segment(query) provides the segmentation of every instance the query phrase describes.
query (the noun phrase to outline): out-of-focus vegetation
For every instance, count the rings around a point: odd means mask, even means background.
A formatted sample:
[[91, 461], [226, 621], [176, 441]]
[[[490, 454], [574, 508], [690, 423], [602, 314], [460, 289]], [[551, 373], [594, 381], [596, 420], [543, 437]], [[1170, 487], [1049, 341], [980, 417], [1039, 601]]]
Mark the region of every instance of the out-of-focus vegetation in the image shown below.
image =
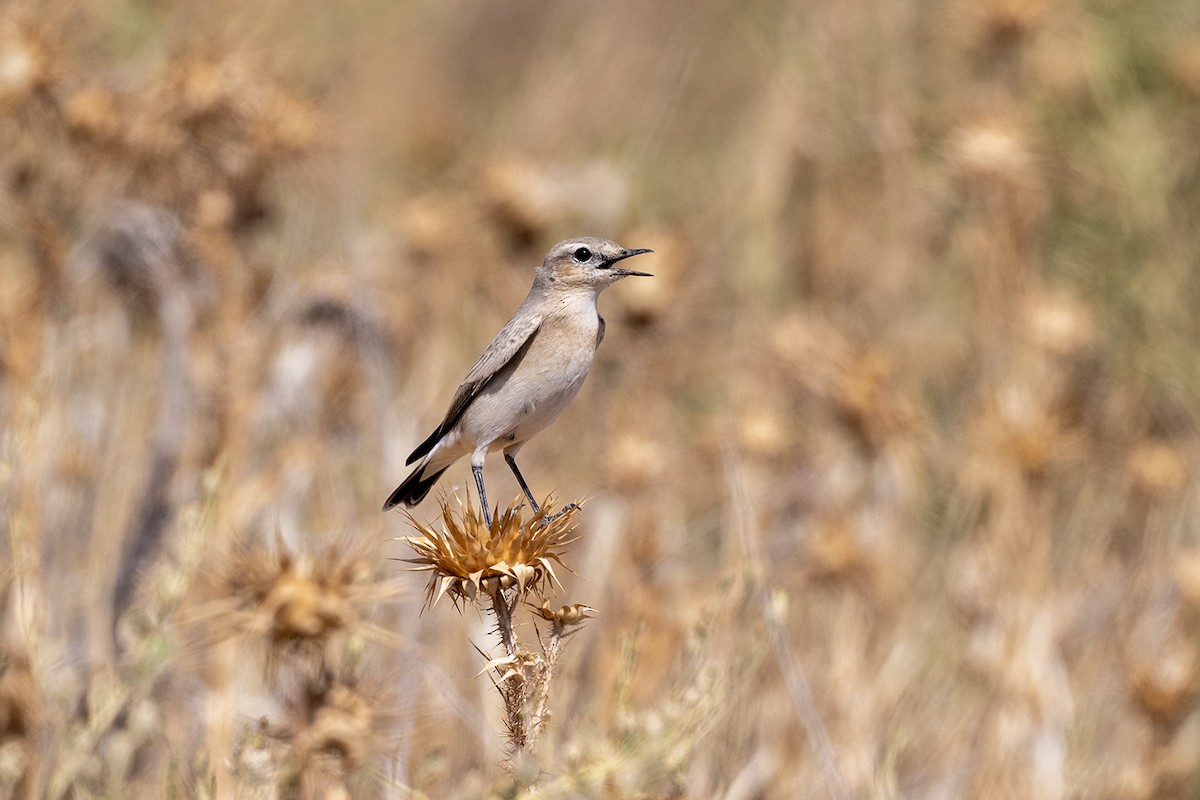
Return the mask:
[[[541, 797], [1189, 798], [1200, 794], [1200, 358], [1200, 5], [1182, 0], [989, 0], [806, 2], [416, 2], [3, 0], [0, 24], [0, 797], [512, 797], [533, 781]], [[496, 643], [477, 614], [422, 608], [422, 578], [402, 571], [407, 521], [377, 510], [479, 350], [517, 305], [546, 246], [580, 232], [657, 250], [643, 266], [658, 275], [605, 293], [608, 334], [581, 397], [524, 454], [534, 491], [587, 499], [560, 600], [599, 608], [561, 661], [535, 761], [504, 773], [501, 710], [478, 654]], [[507, 469], [491, 464], [488, 485], [518, 495]], [[448, 472], [446, 490], [464, 492], [466, 466]]]

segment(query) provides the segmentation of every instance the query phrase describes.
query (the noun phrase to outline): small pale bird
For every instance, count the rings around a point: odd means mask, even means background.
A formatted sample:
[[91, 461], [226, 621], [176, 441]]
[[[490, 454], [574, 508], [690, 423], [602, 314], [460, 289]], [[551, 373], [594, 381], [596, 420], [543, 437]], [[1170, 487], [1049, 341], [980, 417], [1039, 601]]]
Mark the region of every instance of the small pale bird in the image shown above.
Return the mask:
[[620, 261], [652, 250], [624, 248], [611, 241], [590, 236], [562, 241], [551, 248], [535, 274], [531, 290], [515, 314], [491, 341], [459, 387], [442, 422], [410, 455], [405, 464], [420, 463], [387, 499], [382, 510], [419, 503], [448, 468], [461, 457], [469, 455], [487, 527], [492, 523], [482, 472], [487, 453], [500, 449], [536, 515], [541, 510], [516, 464], [515, 456], [525, 443], [559, 416], [581, 387], [606, 329], [596, 303], [601, 290], [627, 276], [653, 277], [647, 273], [616, 267]]

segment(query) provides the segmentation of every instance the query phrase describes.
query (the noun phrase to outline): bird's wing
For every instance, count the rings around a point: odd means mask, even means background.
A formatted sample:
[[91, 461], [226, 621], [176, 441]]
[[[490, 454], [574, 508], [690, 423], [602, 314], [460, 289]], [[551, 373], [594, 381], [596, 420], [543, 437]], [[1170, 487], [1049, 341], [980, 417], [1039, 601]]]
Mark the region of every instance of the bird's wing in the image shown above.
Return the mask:
[[523, 315], [518, 313], [496, 335], [473, 366], [453, 397], [446, 416], [433, 433], [410, 454], [406, 464], [410, 464], [428, 454], [459, 420], [475, 398], [508, 364], [520, 355], [532, 340], [541, 325], [542, 318], [540, 314]]

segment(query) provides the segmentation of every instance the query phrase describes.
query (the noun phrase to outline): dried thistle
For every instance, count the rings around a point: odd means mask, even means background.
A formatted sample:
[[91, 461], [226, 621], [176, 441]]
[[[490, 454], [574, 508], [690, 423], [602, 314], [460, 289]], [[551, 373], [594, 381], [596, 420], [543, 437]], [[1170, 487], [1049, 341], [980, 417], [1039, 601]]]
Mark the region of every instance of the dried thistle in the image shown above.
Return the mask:
[[[528, 521], [522, 520], [520, 501], [515, 501], [487, 527], [480, 513], [470, 503], [459, 500], [457, 513], [446, 498], [441, 501], [442, 525], [440, 529], [408, 517], [420, 535], [399, 537], [416, 552], [415, 571], [430, 571], [425, 604], [429, 608], [447, 593], [456, 601], [476, 603], [494, 615], [502, 653], [486, 663], [483, 672], [490, 674], [504, 704], [506, 733], [511, 747], [510, 766], [520, 754], [530, 751], [547, 718], [551, 681], [564, 640], [597, 611], [579, 603], [552, 610], [545, 594], [550, 583], [558, 583], [553, 564], [565, 567], [562, 558], [566, 546], [576, 540], [573, 531], [579, 508], [572, 504], [555, 514], [548, 499]], [[549, 635], [539, 639], [538, 651], [527, 649], [518, 641], [513, 612], [531, 592], [544, 599], [533, 614], [551, 623]]]
[[349, 545], [335, 544], [317, 555], [292, 552], [277, 534], [274, 547], [262, 545], [235, 550], [219, 571], [213, 591], [224, 599], [205, 607], [200, 617], [214, 620], [211, 635], [221, 638], [230, 635], [248, 635], [262, 638], [267, 648], [268, 670], [277, 666], [277, 659], [296, 650], [328, 656], [350, 636], [390, 644], [394, 642], [394, 635], [367, 619], [368, 610], [396, 597], [401, 590], [396, 583], [373, 580], [368, 552]]
[[535, 613], [543, 619], [553, 622], [556, 628], [565, 628], [580, 625], [588, 619], [592, 618], [598, 614], [597, 609], [581, 604], [575, 604], [565, 605], [556, 610], [551, 609], [548, 601], [544, 601], [542, 605], [535, 609]]
[[442, 529], [422, 523], [409, 514], [409, 520], [420, 535], [399, 537], [416, 552], [417, 557], [405, 561], [417, 565], [414, 571], [430, 571], [425, 606], [432, 607], [447, 592], [456, 600], [474, 601], [481, 595], [492, 596], [499, 591], [515, 587], [518, 598], [531, 591], [543, 597], [548, 580], [558, 583], [552, 564], [565, 567], [561, 557], [566, 546], [576, 540], [573, 534], [578, 506], [569, 506], [559, 514], [552, 513], [549, 499], [528, 521], [523, 521], [520, 511], [522, 505], [516, 502], [494, 519], [490, 529], [485, 525], [482, 514], [468, 502], [460, 501], [457, 515], [445, 499], [441, 502]]
[[0, 796], [18, 797], [31, 796], [41, 768], [37, 743], [44, 721], [39, 688], [30, 659], [23, 653], [14, 652], [0, 648]]
[[287, 745], [281, 765], [299, 789], [299, 797], [328, 797], [331, 790], [337, 790], [344, 796], [356, 796], [352, 791], [354, 784], [369, 776], [371, 764], [382, 758], [396, 743], [390, 740], [388, 732], [394, 724], [394, 695], [376, 680], [362, 681], [346, 675], [336, 675], [331, 671], [324, 671], [321, 675], [305, 680], [290, 693], [289, 712], [283, 726], [270, 733]]
[[0, 21], [0, 110], [16, 105], [37, 91], [51, 84], [55, 78], [56, 61], [49, 33], [25, 21], [11, 18]]

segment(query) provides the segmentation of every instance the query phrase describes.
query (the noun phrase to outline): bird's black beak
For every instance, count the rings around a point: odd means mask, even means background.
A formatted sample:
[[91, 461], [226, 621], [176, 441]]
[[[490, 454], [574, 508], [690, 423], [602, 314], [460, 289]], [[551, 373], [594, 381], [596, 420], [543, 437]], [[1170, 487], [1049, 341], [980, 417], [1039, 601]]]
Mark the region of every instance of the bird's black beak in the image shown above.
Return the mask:
[[[642, 254], [654, 252], [650, 249], [628, 249], [623, 251], [618, 255], [608, 260], [608, 265], [612, 264], [625, 259]], [[653, 277], [653, 274], [625, 269], [615, 269], [614, 274], [620, 277], [632, 276]]]

